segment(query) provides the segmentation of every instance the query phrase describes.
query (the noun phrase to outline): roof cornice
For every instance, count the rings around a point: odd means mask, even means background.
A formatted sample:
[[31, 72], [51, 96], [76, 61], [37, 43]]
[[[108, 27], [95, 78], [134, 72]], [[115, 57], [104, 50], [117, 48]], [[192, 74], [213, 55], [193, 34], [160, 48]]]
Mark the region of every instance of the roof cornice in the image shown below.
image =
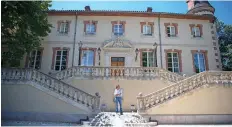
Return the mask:
[[49, 10], [47, 12], [49, 16], [69, 16], [73, 15], [86, 16], [124, 16], [141, 17], [155, 17], [168, 18], [185, 19], [190, 19], [207, 20], [212, 20], [212, 17], [203, 15], [185, 14], [179, 13], [161, 12], [156, 12], [138, 11], [127, 11], [109, 10], [93, 10], [89, 11], [81, 10]]

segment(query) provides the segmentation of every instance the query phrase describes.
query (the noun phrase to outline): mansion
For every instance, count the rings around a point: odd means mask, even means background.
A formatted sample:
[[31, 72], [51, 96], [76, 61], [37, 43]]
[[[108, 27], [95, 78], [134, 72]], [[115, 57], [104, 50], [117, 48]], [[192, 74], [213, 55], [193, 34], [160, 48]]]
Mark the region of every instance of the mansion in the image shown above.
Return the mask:
[[[137, 116], [140, 115], [146, 120], [142, 125], [149, 124], [223, 124], [232, 123], [232, 71], [222, 71], [222, 66], [221, 61], [214, 14], [215, 10], [208, 1], [186, 0], [188, 11], [184, 14], [164, 12], [156, 12], [149, 6], [146, 11], [93, 10], [89, 6], [85, 6], [84, 10], [48, 10], [48, 21], [53, 26], [48, 36], [44, 37], [39, 48], [29, 53], [25, 54], [24, 59], [20, 61], [21, 68], [1, 68], [2, 110], [2, 121], [17, 120], [25, 121], [54, 122], [68, 122], [87, 125], [92, 125], [101, 126], [98, 124], [110, 125], [107, 121], [106, 116], [115, 111], [114, 94], [115, 86], [119, 84], [123, 92], [122, 107], [125, 119], [129, 120], [128, 126], [131, 123], [141, 126], [137, 122]], [[133, 122], [125, 117], [128, 114], [136, 121]], [[112, 118], [109, 121], [111, 122], [116, 119]], [[120, 123], [117, 118], [115, 123]], [[138, 114], [134, 115], [134, 111]], [[100, 120], [106, 121], [105, 123]]]
[[90, 6], [86, 6], [84, 10], [52, 10], [48, 11], [48, 20], [53, 27], [50, 34], [41, 43], [41, 48], [28, 54], [22, 62], [23, 66], [41, 70], [43, 72], [48, 73], [52, 73], [76, 66], [85, 66], [108, 67], [112, 66], [131, 67], [156, 67], [163, 68], [182, 75], [183, 74], [190, 76], [194, 74], [208, 70], [221, 70], [221, 64], [220, 55], [216, 33], [216, 27], [214, 23], [214, 8], [207, 2], [202, 2], [195, 5], [195, 7], [190, 0], [188, 3], [189, 10], [187, 14], [170, 13], [162, 12], [153, 12], [151, 7], [148, 7], [146, 11], [124, 11], [108, 10], [104, 11], [100, 10], [91, 10]]

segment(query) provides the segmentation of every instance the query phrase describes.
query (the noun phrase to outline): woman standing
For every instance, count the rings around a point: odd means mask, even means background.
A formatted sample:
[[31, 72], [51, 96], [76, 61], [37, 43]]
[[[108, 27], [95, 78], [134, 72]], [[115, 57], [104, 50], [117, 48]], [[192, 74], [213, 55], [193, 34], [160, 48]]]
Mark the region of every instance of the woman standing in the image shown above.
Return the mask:
[[118, 113], [118, 103], [120, 107], [120, 114], [123, 115], [122, 108], [122, 93], [123, 95], [122, 90], [119, 85], [117, 85], [115, 90], [114, 93], [116, 108], [116, 113]]

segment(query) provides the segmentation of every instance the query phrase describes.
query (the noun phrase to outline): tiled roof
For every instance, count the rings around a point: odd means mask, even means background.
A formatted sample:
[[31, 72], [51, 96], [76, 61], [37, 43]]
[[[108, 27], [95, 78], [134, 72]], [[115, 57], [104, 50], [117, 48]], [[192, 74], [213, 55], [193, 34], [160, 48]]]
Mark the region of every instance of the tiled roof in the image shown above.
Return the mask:
[[161, 14], [159, 13], [164, 14], [176, 14], [181, 15], [179, 14], [185, 15], [187, 15], [183, 13], [179, 13], [165, 12], [154, 12], [140, 11], [129, 11], [115, 10], [93, 10], [89, 11], [81, 10], [56, 10], [52, 9], [52, 10], [47, 11], [50, 12], [117, 12], [121, 13], [119, 12], [123, 13], [121, 12], [130, 13], [146, 13]]
[[200, 17], [208, 17], [210, 16], [203, 15], [187, 14], [188, 13], [183, 14], [185, 13], [181, 13], [165, 12], [155, 12], [139, 11], [130, 11], [114, 10], [92, 10], [88, 11], [84, 10], [59, 10], [51, 9], [53, 10], [49, 10], [48, 13], [50, 12], [53, 13], [53, 12], [57, 13], [55, 12], [60, 13], [121, 13], [136, 14], [147, 14], [162, 15], [180, 16], [185, 16]]

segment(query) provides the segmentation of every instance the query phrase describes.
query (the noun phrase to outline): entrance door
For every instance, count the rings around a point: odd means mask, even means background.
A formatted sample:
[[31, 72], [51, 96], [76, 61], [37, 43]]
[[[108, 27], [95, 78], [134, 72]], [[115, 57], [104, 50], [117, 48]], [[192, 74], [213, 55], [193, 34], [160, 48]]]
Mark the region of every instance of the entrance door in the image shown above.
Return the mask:
[[[114, 67], [120, 67], [118, 66], [124, 67], [125, 63], [125, 57], [111, 57], [111, 66]], [[116, 69], [111, 69], [111, 75], [115, 76], [119, 75], [117, 76], [123, 76], [124, 74], [124, 69], [120, 68], [114, 68]]]

